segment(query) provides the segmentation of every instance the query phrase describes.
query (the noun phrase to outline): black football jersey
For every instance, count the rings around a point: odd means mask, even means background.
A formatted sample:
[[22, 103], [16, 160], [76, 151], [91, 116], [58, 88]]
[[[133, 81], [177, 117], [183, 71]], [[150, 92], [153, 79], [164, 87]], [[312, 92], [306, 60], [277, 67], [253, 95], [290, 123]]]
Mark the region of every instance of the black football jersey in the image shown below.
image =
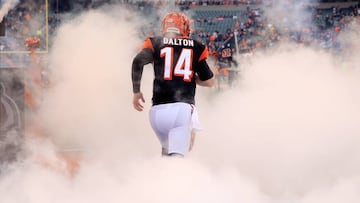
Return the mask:
[[152, 99], [153, 105], [177, 102], [184, 102], [194, 104], [196, 88], [195, 75], [197, 74], [201, 81], [207, 80], [213, 77], [213, 74], [206, 61], [208, 54], [207, 47], [195, 40], [188, 38], [153, 37], [145, 40], [142, 51], [134, 58], [132, 70], [133, 88], [134, 92], [140, 92], [140, 82], [143, 69], [143, 66], [149, 63], [153, 63], [154, 72], [153, 91], [153, 95]]

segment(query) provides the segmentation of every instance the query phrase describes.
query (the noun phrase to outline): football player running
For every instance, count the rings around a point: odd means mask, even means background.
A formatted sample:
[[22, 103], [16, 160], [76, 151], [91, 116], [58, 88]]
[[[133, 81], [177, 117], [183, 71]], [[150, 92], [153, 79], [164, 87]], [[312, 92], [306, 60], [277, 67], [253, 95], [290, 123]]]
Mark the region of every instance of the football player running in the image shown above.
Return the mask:
[[145, 40], [142, 49], [134, 58], [132, 64], [133, 106], [137, 111], [143, 111], [145, 100], [140, 88], [143, 68], [146, 64], [153, 63], [154, 75], [152, 97], [152, 106], [149, 113], [150, 123], [161, 144], [163, 156], [169, 156], [184, 157], [192, 148], [195, 136], [195, 131], [200, 129], [197, 113], [195, 106], [195, 98], [196, 86], [212, 87], [214, 84], [214, 75], [207, 63], [208, 51], [207, 47], [199, 42], [190, 38], [190, 29], [189, 20], [185, 14], [180, 12], [171, 12], [164, 17], [162, 21], [162, 37], [150, 37]]

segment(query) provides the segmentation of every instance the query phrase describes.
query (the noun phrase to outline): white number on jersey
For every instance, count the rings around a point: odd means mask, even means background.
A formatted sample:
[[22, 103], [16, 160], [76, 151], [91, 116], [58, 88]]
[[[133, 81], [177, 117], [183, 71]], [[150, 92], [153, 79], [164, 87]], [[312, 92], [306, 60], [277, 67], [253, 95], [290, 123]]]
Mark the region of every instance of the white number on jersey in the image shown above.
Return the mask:
[[[183, 48], [179, 57], [176, 63], [174, 71], [174, 75], [183, 77], [183, 81], [190, 82], [193, 75], [192, 66], [193, 49], [189, 49]], [[173, 51], [174, 53], [174, 48], [172, 47], [166, 47], [160, 50], [160, 55], [161, 57], [165, 57], [164, 72], [164, 79], [167, 80], [172, 80], [173, 65], [174, 56]]]

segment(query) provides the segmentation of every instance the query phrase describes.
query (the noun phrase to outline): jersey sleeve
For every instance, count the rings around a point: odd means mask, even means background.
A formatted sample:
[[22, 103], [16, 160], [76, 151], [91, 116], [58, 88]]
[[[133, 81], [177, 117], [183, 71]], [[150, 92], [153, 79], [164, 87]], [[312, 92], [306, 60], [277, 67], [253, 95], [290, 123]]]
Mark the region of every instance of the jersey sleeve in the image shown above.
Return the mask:
[[147, 38], [144, 42], [142, 48], [142, 49], [146, 49], [147, 48], [151, 50], [153, 51], [151, 52], [154, 52], [154, 48], [152, 42], [150, 38]]
[[206, 60], [208, 57], [209, 52], [207, 46], [205, 46], [200, 56], [198, 61], [201, 62], [199, 61]]

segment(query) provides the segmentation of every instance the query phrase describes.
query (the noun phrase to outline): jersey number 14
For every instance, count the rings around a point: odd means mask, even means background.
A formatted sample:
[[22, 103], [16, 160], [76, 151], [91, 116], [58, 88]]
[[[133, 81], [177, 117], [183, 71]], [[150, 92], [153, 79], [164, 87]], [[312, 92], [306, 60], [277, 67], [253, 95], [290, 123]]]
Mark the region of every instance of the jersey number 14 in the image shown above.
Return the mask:
[[173, 75], [183, 77], [184, 82], [190, 82], [193, 75], [192, 66], [193, 49], [189, 49], [183, 48], [174, 68], [173, 69], [174, 52], [174, 48], [172, 47], [166, 47], [160, 50], [160, 56], [165, 59], [164, 70], [164, 79], [167, 80], [172, 80]]

